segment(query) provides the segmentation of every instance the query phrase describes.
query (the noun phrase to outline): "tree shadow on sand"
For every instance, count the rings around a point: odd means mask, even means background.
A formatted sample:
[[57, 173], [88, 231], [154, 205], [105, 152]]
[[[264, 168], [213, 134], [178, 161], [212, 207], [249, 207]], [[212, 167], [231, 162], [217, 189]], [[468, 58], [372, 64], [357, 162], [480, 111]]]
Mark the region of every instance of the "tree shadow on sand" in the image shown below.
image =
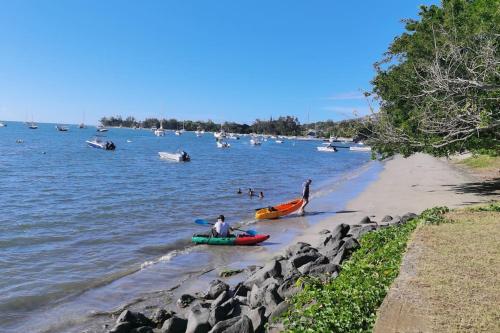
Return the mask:
[[476, 194], [483, 196], [491, 196], [500, 195], [500, 178], [496, 178], [478, 182], [469, 182], [457, 185], [442, 185], [449, 188], [459, 194], [469, 193]]

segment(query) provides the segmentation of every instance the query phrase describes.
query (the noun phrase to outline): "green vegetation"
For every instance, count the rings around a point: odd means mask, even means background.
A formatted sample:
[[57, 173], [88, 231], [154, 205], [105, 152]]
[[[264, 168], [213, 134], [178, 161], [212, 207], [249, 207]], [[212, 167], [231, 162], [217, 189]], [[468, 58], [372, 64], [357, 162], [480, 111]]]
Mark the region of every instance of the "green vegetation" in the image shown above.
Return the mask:
[[354, 253], [351, 258], [342, 265], [342, 269], [338, 277], [329, 281], [325, 284], [318, 280], [308, 279], [298, 283], [304, 283], [304, 289], [291, 300], [292, 304], [291, 309], [284, 320], [285, 330], [289, 332], [370, 332], [375, 320], [375, 313], [382, 302], [391, 283], [398, 275], [401, 261], [406, 248], [407, 241], [420, 220], [413, 220], [405, 224], [379, 229], [378, 231], [365, 234], [360, 240], [361, 248]]
[[468, 158], [460, 162], [463, 164], [471, 168], [480, 169], [488, 169], [493, 168], [500, 169], [500, 157], [496, 156], [482, 155], [475, 155], [473, 156]]
[[103, 117], [100, 121], [103, 126], [121, 127], [140, 127], [145, 128], [160, 127], [161, 124], [164, 129], [173, 130], [177, 130], [183, 128], [189, 131], [194, 131], [200, 129], [213, 132], [218, 131], [222, 128], [228, 132], [246, 134], [253, 133], [271, 135], [284, 135], [291, 136], [306, 135], [310, 130], [314, 130], [319, 137], [328, 137], [332, 136], [347, 137], [351, 137], [361, 139], [365, 139], [368, 133], [360, 118], [336, 122], [332, 121], [328, 121], [309, 124], [300, 124], [297, 118], [290, 116], [283, 116], [276, 119], [263, 120], [257, 119], [251, 125], [232, 122], [226, 122], [219, 124], [210, 121], [190, 121], [192, 120], [181, 121], [174, 119], [166, 119], [148, 118], [143, 121], [136, 120], [134, 117], [128, 117], [124, 119], [120, 116], [113, 116], [111, 117]]
[[470, 208], [469, 210], [474, 212], [475, 211], [479, 212], [483, 211], [490, 212], [500, 212], [500, 201], [497, 201], [485, 206], [484, 205], [477, 207]]
[[373, 95], [380, 104], [380, 112], [368, 121], [371, 126], [370, 144], [386, 156], [401, 152], [406, 156], [416, 152], [425, 152], [440, 156], [467, 150], [498, 151], [500, 135], [500, 64], [500, 2], [496, 0], [443, 0], [441, 6], [422, 6], [418, 20], [409, 19], [404, 21], [406, 32], [395, 38], [381, 61], [375, 64], [377, 74], [373, 81]]

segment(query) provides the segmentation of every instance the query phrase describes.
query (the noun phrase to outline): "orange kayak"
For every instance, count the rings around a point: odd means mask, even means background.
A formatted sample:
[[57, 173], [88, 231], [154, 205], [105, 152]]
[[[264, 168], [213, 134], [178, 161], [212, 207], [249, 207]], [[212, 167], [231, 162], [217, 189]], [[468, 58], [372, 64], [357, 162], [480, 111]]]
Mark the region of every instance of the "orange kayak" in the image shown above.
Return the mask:
[[300, 199], [295, 199], [291, 201], [271, 207], [263, 208], [259, 210], [255, 213], [255, 219], [276, 219], [283, 216], [290, 214], [296, 211], [301, 207], [303, 203], [303, 198], [298, 198]]

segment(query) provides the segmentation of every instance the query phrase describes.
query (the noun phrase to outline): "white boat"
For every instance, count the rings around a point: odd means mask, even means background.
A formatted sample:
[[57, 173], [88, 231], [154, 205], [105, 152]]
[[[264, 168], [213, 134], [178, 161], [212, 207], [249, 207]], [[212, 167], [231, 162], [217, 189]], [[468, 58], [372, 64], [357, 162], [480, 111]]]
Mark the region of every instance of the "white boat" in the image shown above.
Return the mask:
[[115, 145], [112, 141], [105, 141], [100, 138], [100, 137], [96, 137], [91, 140], [87, 140], [86, 143], [91, 147], [106, 150], [115, 150], [116, 146]]
[[281, 144], [285, 142], [282, 140], [275, 140], [276, 143]]
[[7, 125], [1, 122], [0, 123], [0, 127], [6, 127]]
[[155, 136], [161, 137], [159, 136], [165, 136], [165, 130], [163, 129], [162, 122], [160, 124], [160, 128], [155, 130], [154, 132]]
[[158, 153], [161, 159], [165, 159], [174, 161], [179, 162], [185, 162], [190, 161], [190, 157], [185, 151], [181, 151], [176, 153], [160, 152]]
[[229, 148], [230, 146], [230, 144], [224, 141], [217, 141], [217, 148]]
[[318, 151], [323, 152], [336, 152], [338, 151], [336, 147], [328, 145], [329, 146], [318, 146], [317, 149]]
[[175, 133], [175, 135], [179, 136], [183, 134], [182, 133], [180, 130], [176, 130]]
[[228, 139], [237, 140], [241, 139], [240, 138], [238, 135], [234, 134], [230, 134], [228, 137]]
[[222, 130], [219, 132], [214, 132], [213, 134], [216, 139], [226, 138], [224, 137], [226, 137], [226, 133]]
[[57, 125], [54, 127], [59, 131], [60, 131], [64, 132], [69, 130], [69, 128], [67, 126]]
[[31, 129], [36, 129], [39, 127], [35, 124], [37, 123], [31, 122], [29, 126], [27, 126]]
[[368, 152], [371, 151], [371, 147], [368, 147], [364, 146], [360, 147], [354, 146], [355, 147], [350, 147], [349, 150], [352, 151]]
[[97, 132], [106, 132], [109, 130], [103, 126], [98, 126], [97, 128]]
[[261, 145], [261, 143], [258, 139], [254, 138], [253, 137], [250, 141], [250, 144], [256, 146]]

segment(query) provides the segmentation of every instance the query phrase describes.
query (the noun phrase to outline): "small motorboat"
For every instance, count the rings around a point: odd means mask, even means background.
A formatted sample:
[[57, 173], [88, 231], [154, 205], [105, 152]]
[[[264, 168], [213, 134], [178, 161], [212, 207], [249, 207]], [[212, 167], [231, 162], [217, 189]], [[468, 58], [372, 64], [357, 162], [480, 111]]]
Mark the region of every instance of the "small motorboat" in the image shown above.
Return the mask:
[[352, 151], [365, 152], [369, 152], [371, 151], [371, 147], [363, 146], [352, 146], [354, 147], [349, 147], [349, 150]]
[[217, 141], [217, 148], [229, 148], [230, 146], [230, 144], [224, 141]]
[[295, 199], [291, 201], [274, 206], [270, 207], [262, 208], [256, 211], [255, 216], [256, 219], [276, 219], [283, 216], [290, 214], [300, 209], [303, 203], [303, 198], [298, 198], [300, 199]]
[[5, 123], [1, 122], [0, 123], [0, 127], [6, 127], [7, 125]]
[[27, 126], [31, 129], [36, 129], [39, 127], [35, 124], [37, 123], [31, 122], [29, 126]]
[[321, 152], [336, 152], [338, 151], [336, 147], [331, 145], [327, 145], [329, 146], [321, 146], [317, 147], [317, 150]]
[[161, 152], [158, 153], [161, 159], [165, 159], [178, 162], [185, 162], [190, 161], [190, 157], [188, 153], [184, 151], [180, 151], [175, 153]]
[[281, 144], [285, 142], [282, 140], [275, 140], [275, 143]]
[[58, 131], [65, 132], [69, 130], [69, 128], [67, 126], [57, 125], [55, 127]]
[[175, 135], [179, 136], [183, 134], [182, 133], [180, 130], [176, 130], [175, 133]]
[[262, 143], [257, 139], [256, 138], [252, 138], [250, 141], [250, 144], [254, 146], [260, 146]]
[[91, 140], [87, 140], [86, 143], [91, 147], [106, 150], [115, 150], [116, 148], [115, 144], [111, 141], [105, 141], [100, 138], [100, 137], [96, 137]]
[[98, 126], [100, 127], [97, 127], [97, 132], [107, 132], [108, 130], [108, 129], [102, 126]]

